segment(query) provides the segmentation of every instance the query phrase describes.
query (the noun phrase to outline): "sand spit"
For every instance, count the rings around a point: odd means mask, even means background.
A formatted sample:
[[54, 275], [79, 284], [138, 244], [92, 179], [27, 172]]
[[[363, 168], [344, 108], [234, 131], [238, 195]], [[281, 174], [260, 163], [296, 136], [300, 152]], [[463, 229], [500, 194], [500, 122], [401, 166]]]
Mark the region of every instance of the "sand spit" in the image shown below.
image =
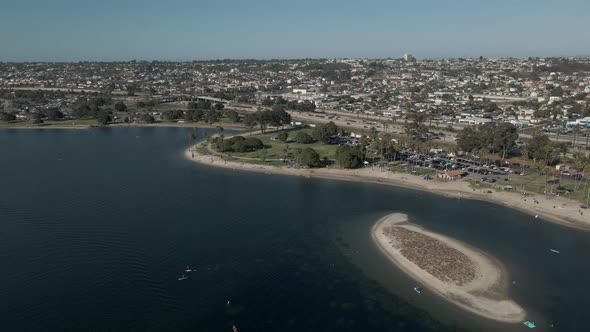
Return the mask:
[[486, 318], [504, 322], [515, 323], [523, 321], [526, 316], [525, 311], [517, 304], [506, 296], [506, 285], [507, 275], [501, 264], [491, 257], [463, 243], [442, 235], [430, 232], [416, 225], [409, 223], [406, 214], [395, 213], [380, 219], [371, 230], [373, 239], [380, 249], [402, 270], [412, 277], [420, 285], [432, 291], [464, 309]]

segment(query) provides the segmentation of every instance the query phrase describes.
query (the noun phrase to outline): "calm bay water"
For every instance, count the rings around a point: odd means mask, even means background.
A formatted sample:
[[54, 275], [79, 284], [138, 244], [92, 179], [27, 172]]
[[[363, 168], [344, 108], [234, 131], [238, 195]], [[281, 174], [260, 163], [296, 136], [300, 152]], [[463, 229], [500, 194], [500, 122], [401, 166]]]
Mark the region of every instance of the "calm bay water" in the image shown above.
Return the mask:
[[[230, 331], [233, 323], [242, 331], [445, 331], [462, 330], [487, 331], [521, 331], [525, 327], [485, 321], [457, 309], [426, 292], [419, 297], [411, 291], [414, 283], [390, 265], [370, 241], [369, 229], [378, 218], [390, 212], [404, 212], [416, 223], [474, 245], [502, 260], [516, 284], [510, 287], [510, 295], [524, 307], [542, 331], [588, 331], [584, 317], [590, 305], [590, 233], [538, 221], [520, 212], [481, 202], [459, 201], [415, 191], [376, 185], [236, 172], [197, 165], [183, 158], [189, 128], [118, 128], [85, 130], [0, 130], [0, 268], [0, 330], [5, 331]], [[177, 281], [188, 263], [194, 270], [185, 281]], [[561, 255], [552, 254], [548, 248], [560, 249]]]

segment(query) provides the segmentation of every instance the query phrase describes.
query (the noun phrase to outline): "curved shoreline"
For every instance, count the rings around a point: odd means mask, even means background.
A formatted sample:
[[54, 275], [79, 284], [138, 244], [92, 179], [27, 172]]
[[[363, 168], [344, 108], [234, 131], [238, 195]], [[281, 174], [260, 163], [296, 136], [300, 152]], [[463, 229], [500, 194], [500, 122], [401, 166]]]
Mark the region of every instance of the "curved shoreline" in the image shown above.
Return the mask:
[[[397, 267], [427, 288], [448, 301], [470, 312], [489, 319], [510, 323], [518, 323], [525, 319], [526, 313], [520, 306], [506, 296], [506, 287], [507, 274], [502, 264], [490, 256], [454, 239], [435, 233], [430, 232], [408, 222], [407, 216], [400, 213], [393, 213], [378, 220], [371, 230], [372, 239], [379, 248]], [[456, 270], [461, 270], [462, 265], [466, 265], [473, 270], [473, 278], [466, 278], [464, 283], [449, 281], [443, 281], [424, 269], [429, 262], [422, 262], [422, 266], [403, 255], [404, 245], [400, 243], [398, 239], [388, 236], [387, 232], [394, 229], [403, 230], [407, 233], [419, 235], [423, 239], [424, 245], [435, 243], [465, 258], [462, 264], [457, 264]], [[433, 263], [444, 267], [445, 262], [437, 261]], [[428, 267], [432, 267], [432, 261]]]
[[301, 169], [252, 164], [225, 160], [219, 156], [199, 153], [194, 149], [198, 143], [186, 149], [184, 155], [188, 159], [201, 164], [228, 169], [296, 176], [311, 177], [360, 182], [382, 184], [429, 192], [447, 197], [462, 199], [471, 199], [495, 203], [507, 207], [519, 210], [533, 216], [538, 216], [543, 220], [586, 231], [590, 231], [590, 212], [583, 216], [578, 213], [579, 203], [571, 200], [555, 197], [550, 199], [540, 195], [535, 197], [539, 203], [535, 205], [531, 197], [525, 202], [520, 194], [508, 192], [495, 192], [491, 194], [487, 194], [482, 190], [470, 188], [468, 183], [464, 181], [440, 182], [433, 180], [428, 181], [419, 176], [403, 173], [396, 173], [374, 170], [370, 167], [352, 170], [335, 168]]

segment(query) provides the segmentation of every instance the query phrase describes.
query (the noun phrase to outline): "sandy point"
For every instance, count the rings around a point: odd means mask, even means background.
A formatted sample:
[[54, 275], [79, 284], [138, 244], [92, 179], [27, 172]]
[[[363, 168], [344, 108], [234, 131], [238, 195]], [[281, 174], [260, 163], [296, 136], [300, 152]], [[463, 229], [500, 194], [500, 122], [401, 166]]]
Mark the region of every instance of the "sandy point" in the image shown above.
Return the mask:
[[399, 213], [394, 213], [381, 218], [373, 227], [371, 231], [373, 239], [380, 249], [393, 263], [423, 286], [452, 303], [464, 309], [483, 317], [498, 321], [513, 323], [522, 322], [525, 318], [527, 313], [521, 307], [507, 296], [507, 274], [502, 264], [492, 257], [468, 245], [443, 235], [428, 231], [416, 225], [409, 223], [407, 215]]

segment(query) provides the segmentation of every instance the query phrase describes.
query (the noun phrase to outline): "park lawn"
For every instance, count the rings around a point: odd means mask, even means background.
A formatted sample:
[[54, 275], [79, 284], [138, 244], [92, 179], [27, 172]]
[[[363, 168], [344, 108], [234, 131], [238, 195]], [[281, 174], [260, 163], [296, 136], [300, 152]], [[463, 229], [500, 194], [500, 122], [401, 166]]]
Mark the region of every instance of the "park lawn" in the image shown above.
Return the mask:
[[[265, 148], [257, 151], [242, 153], [232, 153], [232, 155], [240, 157], [257, 158], [263, 159], [263, 155], [267, 159], [280, 159], [284, 157], [286, 148], [288, 147], [290, 153], [295, 149], [313, 148], [318, 153], [321, 159], [326, 158], [331, 160], [335, 159], [336, 150], [339, 145], [332, 145], [319, 142], [304, 144], [297, 143], [291, 140], [298, 132], [302, 131], [311, 135], [311, 129], [307, 128], [303, 129], [299, 129], [289, 131], [289, 138], [287, 142], [283, 142], [278, 140], [272, 140], [271, 137], [276, 136], [277, 132], [250, 136], [260, 139], [265, 146]], [[250, 137], [248, 134], [243, 137]]]
[[[541, 195], [543, 196], [546, 188], [545, 183], [545, 175], [539, 175], [538, 172], [531, 172], [525, 176], [515, 175], [505, 176], [511, 180], [507, 181], [503, 181], [501, 177], [494, 185], [485, 182], [476, 184], [476, 181], [470, 181], [473, 188], [487, 188], [499, 190], [503, 186], [512, 186], [515, 192], [520, 192], [524, 191]], [[556, 192], [558, 186], [571, 191], [570, 193], [560, 195], [563, 197], [569, 198], [585, 204], [587, 199], [587, 193], [588, 193], [585, 182], [577, 184], [577, 191], [574, 191], [575, 187], [574, 183], [563, 184], [547, 185], [547, 189]], [[549, 176], [549, 180], [554, 179]]]

